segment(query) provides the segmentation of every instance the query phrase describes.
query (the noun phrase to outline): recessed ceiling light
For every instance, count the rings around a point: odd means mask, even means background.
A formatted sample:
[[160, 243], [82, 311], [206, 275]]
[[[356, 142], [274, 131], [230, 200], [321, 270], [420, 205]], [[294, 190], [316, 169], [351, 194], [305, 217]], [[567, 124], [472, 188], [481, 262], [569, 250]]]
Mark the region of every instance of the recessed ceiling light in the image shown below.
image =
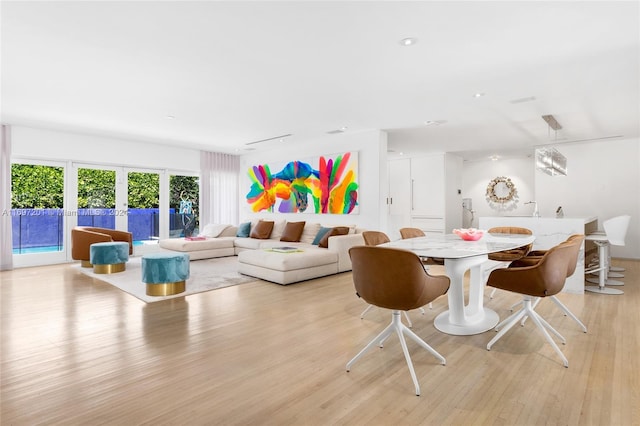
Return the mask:
[[493, 155], [489, 157], [492, 161], [496, 161], [499, 160], [500, 157], [497, 155]]
[[477, 93], [475, 93], [474, 96], [475, 98], [479, 98], [485, 96], [485, 93], [479, 92]]
[[400, 44], [403, 46], [409, 46], [413, 45], [417, 43], [418, 39], [413, 37], [409, 37], [401, 40], [400, 39]]
[[166, 115], [165, 118], [169, 120], [171, 120], [175, 119], [175, 116], [171, 115]]
[[438, 126], [446, 123], [448, 121], [446, 120], [428, 120], [424, 122], [425, 126], [429, 126], [427, 127], [434, 126]]

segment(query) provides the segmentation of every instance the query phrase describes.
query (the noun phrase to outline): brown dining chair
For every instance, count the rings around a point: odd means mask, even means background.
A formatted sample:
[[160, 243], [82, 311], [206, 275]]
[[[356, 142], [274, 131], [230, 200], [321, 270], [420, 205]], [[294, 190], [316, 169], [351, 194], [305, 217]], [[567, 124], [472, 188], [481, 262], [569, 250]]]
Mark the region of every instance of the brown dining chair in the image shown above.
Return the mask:
[[[363, 231], [362, 234], [366, 246], [375, 246], [386, 243], [390, 242], [389, 238], [384, 232], [378, 231]], [[369, 304], [365, 310], [361, 313], [360, 318], [363, 319], [367, 312], [369, 312], [375, 305]], [[412, 323], [409, 317], [407, 312], [404, 312], [405, 318], [409, 326], [412, 327]], [[424, 314], [424, 310], [421, 306], [421, 313]]]
[[[400, 229], [399, 231], [402, 239], [408, 239], [413, 238], [424, 237], [427, 235], [420, 228], [405, 227]], [[438, 258], [431, 258], [423, 257], [423, 263], [427, 265], [444, 265], [444, 259]]]
[[560, 339], [562, 343], [566, 343], [564, 337], [559, 333], [535, 311], [532, 302], [536, 298], [550, 297], [561, 291], [564, 286], [572, 257], [575, 244], [567, 244], [561, 243], [546, 252], [537, 264], [530, 266], [503, 268], [492, 271], [487, 281], [487, 285], [497, 288], [521, 294], [523, 298], [523, 308], [513, 314], [503, 322], [504, 326], [498, 333], [487, 345], [487, 351], [508, 331], [524, 317], [528, 316], [562, 360], [565, 367], [568, 367], [568, 361], [548, 332], [550, 332]]
[[413, 252], [393, 248], [369, 246], [355, 246], [348, 251], [352, 262], [352, 275], [356, 294], [369, 304], [392, 310], [391, 323], [346, 364], [346, 370], [350, 371], [354, 363], [373, 347], [379, 345], [389, 336], [395, 332], [398, 336], [415, 388], [416, 395], [420, 395], [420, 388], [405, 340], [405, 335], [436, 357], [443, 365], [447, 364], [445, 358], [401, 322], [401, 313], [421, 307], [448, 292], [450, 281], [447, 276], [432, 276], [425, 270], [419, 257]]
[[375, 246], [386, 243], [390, 242], [389, 238], [384, 232], [376, 231], [363, 231], [362, 234], [366, 246]]
[[[567, 273], [567, 278], [573, 275], [576, 269], [577, 265], [580, 248], [586, 236], [582, 234], [574, 234], [567, 238], [562, 244], [572, 244], [571, 259], [570, 257]], [[547, 251], [548, 250], [537, 250], [531, 252], [526, 256], [511, 263], [510, 267], [516, 267], [533, 266], [539, 262]], [[569, 316], [580, 325], [584, 333], [587, 333], [587, 328], [554, 294], [549, 298], [564, 312], [565, 316]], [[537, 298], [534, 302], [532, 306], [534, 309], [543, 298]], [[526, 321], [527, 317], [525, 316], [521, 321], [522, 326]], [[517, 305], [522, 302], [518, 302], [516, 305], [512, 306], [512, 310]], [[495, 328], [499, 329], [500, 324]]]
[[421, 229], [417, 228], [405, 227], [406, 228], [401, 228], [399, 231], [402, 239], [408, 239], [412, 238], [423, 237], [427, 235]]
[[[512, 262], [522, 258], [528, 254], [531, 251], [533, 243], [513, 249], [488, 254], [488, 259], [495, 262], [491, 268], [485, 270], [485, 274], [487, 274], [492, 270], [501, 267], [507, 267]], [[486, 231], [491, 234], [511, 234], [532, 235], [532, 231], [526, 228], [507, 226], [500, 227], [494, 227]], [[492, 298], [495, 294], [496, 290], [494, 287], [489, 297]]]
[[[405, 227], [400, 229], [399, 231], [402, 239], [408, 239], [415, 238], [424, 237], [427, 235], [420, 228]], [[421, 259], [424, 265], [444, 265], [444, 259], [431, 258], [420, 256]], [[428, 307], [432, 310], [433, 306], [432, 303], [429, 303]], [[423, 315], [425, 310], [422, 310]]]

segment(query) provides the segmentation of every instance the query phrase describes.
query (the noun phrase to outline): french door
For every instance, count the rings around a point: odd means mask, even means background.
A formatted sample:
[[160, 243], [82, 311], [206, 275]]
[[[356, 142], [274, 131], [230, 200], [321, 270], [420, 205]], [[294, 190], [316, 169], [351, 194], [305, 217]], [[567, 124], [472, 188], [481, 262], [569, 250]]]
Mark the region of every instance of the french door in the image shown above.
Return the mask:
[[67, 175], [66, 163], [60, 162], [28, 160], [15, 160], [12, 164], [11, 192], [12, 238], [12, 249], [15, 267], [32, 266], [47, 263], [59, 263], [65, 261], [68, 242], [65, 226], [68, 209], [65, 194]]
[[194, 172], [186, 173], [152, 169], [140, 169], [84, 163], [28, 160], [15, 160], [12, 164], [12, 231], [14, 263], [17, 267], [59, 263], [71, 261], [71, 229], [76, 226], [91, 226], [130, 231], [133, 235], [135, 255], [158, 250], [157, 240], [197, 232], [198, 222], [198, 175]]

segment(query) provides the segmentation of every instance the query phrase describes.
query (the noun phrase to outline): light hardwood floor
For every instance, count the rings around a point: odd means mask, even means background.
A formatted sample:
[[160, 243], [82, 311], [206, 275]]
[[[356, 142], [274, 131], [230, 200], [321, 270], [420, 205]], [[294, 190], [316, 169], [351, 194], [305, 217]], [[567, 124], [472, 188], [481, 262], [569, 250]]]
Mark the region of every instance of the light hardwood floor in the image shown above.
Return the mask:
[[[424, 317], [412, 310], [413, 330], [447, 358], [446, 367], [412, 342], [408, 343], [423, 395], [417, 398], [397, 338], [391, 336], [384, 348], [371, 351], [347, 373], [344, 364], [390, 321], [389, 311], [374, 308], [362, 321], [359, 316], [366, 304], [355, 296], [350, 273], [284, 286], [259, 281], [148, 305], [105, 283], [86, 277], [65, 264], [1, 272], [1, 425], [131, 425], [135, 424], [172, 425], [228, 424], [247, 425], [405, 425], [484, 424], [507, 425], [640, 425], [640, 261], [617, 261], [613, 263], [627, 267], [623, 296], [560, 294], [560, 298], [590, 328], [586, 335], [550, 301], [544, 299], [537, 310], [567, 338], [567, 344], [561, 347], [571, 364], [566, 368], [530, 322], [512, 330], [488, 352], [485, 348], [494, 331], [467, 337], [444, 335], [433, 328], [433, 318], [446, 308], [446, 296], [438, 299]], [[486, 304], [504, 317], [518, 296], [500, 291]]]

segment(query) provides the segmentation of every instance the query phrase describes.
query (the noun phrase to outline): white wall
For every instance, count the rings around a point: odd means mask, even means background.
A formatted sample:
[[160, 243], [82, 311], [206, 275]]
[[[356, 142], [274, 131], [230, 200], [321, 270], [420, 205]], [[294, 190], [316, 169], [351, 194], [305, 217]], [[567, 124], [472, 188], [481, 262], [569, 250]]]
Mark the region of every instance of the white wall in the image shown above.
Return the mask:
[[[386, 222], [386, 207], [383, 205], [387, 182], [386, 174], [386, 160], [387, 140], [385, 132], [375, 131], [367, 131], [352, 134], [348, 133], [327, 136], [319, 139], [309, 140], [293, 145], [288, 145], [268, 151], [258, 151], [242, 155], [240, 161], [240, 220], [257, 217], [276, 217], [292, 221], [307, 221], [330, 225], [347, 224], [355, 224], [359, 227], [370, 229], [384, 229]], [[251, 184], [246, 172], [254, 165], [272, 162], [290, 161], [324, 155], [343, 153], [353, 151], [358, 152], [359, 213], [346, 215], [298, 213], [269, 213], [265, 212], [253, 213], [245, 199]]]
[[[534, 167], [532, 158], [520, 157], [521, 158], [504, 159], [493, 161], [489, 160], [477, 161], [467, 161], [463, 162], [462, 198], [472, 198], [474, 217], [473, 226], [478, 227], [478, 217], [485, 216], [498, 216], [503, 215], [524, 216], [531, 215], [534, 207], [523, 203], [536, 199], [534, 195]], [[487, 186], [491, 180], [500, 176], [504, 176], [510, 178], [514, 184], [519, 198], [515, 209], [507, 212], [492, 210], [485, 197]]]
[[105, 165], [110, 165], [197, 172], [200, 167], [200, 151], [164, 145], [135, 141], [56, 131], [16, 126], [12, 126], [12, 157], [47, 160], [72, 161]]
[[481, 216], [495, 216], [500, 215], [491, 209], [485, 199], [486, 187], [490, 180], [497, 176], [506, 176], [512, 179], [518, 191], [519, 196], [518, 209], [503, 214], [510, 215], [531, 215], [532, 206], [523, 204], [528, 200], [537, 200], [541, 216], [546, 217], [554, 217], [557, 206], [562, 206], [566, 217], [586, 217], [597, 216], [600, 222], [614, 216], [625, 214], [631, 214], [631, 222], [624, 247], [613, 247], [612, 253], [614, 257], [640, 259], [640, 139], [625, 139], [561, 145], [556, 148], [567, 157], [568, 176], [550, 176], [535, 170], [533, 158], [525, 158], [490, 161], [465, 162], [463, 173], [463, 197], [472, 198], [476, 219], [473, 226], [477, 226], [477, 218]]
[[640, 258], [640, 139], [627, 139], [563, 145], [556, 148], [567, 158], [567, 176], [552, 177], [540, 172], [535, 172], [535, 186], [540, 202], [540, 211], [543, 216], [551, 216], [557, 206], [561, 205], [566, 216], [598, 216], [600, 228], [603, 220], [623, 214], [631, 214], [631, 220], [624, 247], [612, 247], [613, 257]]

